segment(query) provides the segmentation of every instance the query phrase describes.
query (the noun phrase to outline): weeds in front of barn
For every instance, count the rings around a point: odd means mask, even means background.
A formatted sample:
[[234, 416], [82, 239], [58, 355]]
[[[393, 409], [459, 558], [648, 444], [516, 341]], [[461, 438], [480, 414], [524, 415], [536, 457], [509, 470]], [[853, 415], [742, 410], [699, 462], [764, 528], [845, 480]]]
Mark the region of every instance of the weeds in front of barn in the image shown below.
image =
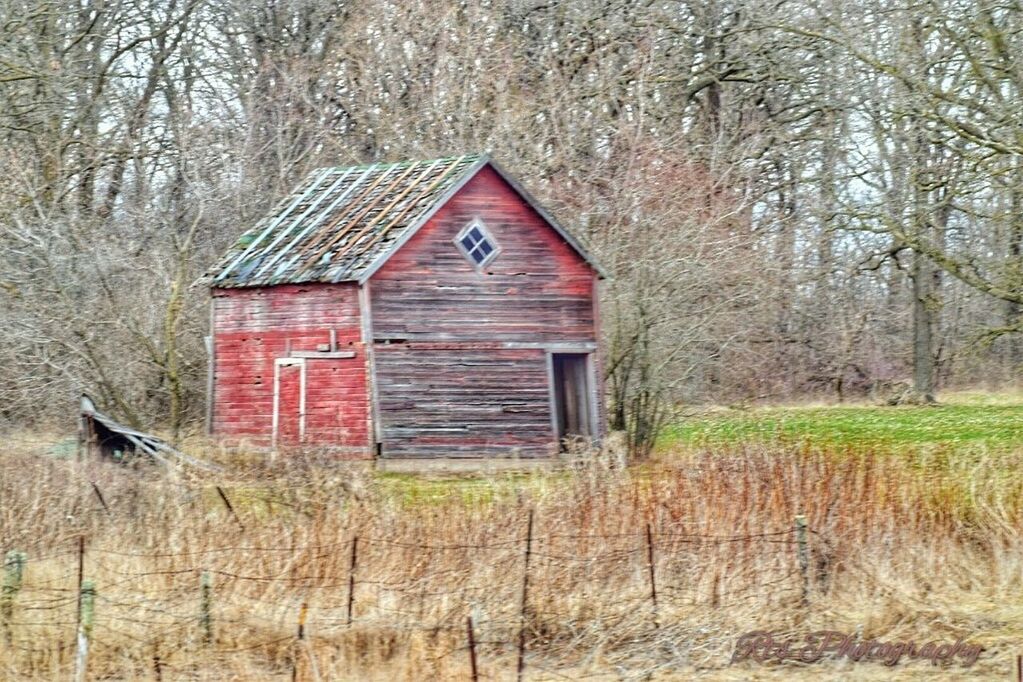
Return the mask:
[[[1020, 643], [1023, 588], [1023, 484], [1016, 477], [1023, 451], [980, 451], [960, 460], [908, 460], [857, 449], [747, 443], [703, 449], [627, 471], [597, 463], [557, 473], [503, 474], [467, 482], [453, 494], [440, 494], [444, 481], [420, 480], [427, 493], [409, 498], [401, 489], [406, 480], [299, 458], [270, 464], [261, 458], [233, 457], [231, 473], [215, 478], [168, 477], [159, 469], [41, 457], [28, 450], [7, 452], [0, 481], [0, 544], [25, 554], [24, 574], [0, 625], [0, 678], [51, 679], [70, 676], [75, 665], [79, 537], [84, 537], [83, 577], [96, 585], [95, 622], [88, 659], [89, 679], [402, 679], [470, 679], [467, 619], [471, 618], [481, 679], [514, 678], [522, 641], [526, 679], [555, 679], [559, 676], [748, 678], [752, 673], [786, 679], [832, 674], [913, 678], [935, 673], [928, 663], [905, 662], [893, 671], [878, 664], [728, 665], [736, 637], [754, 628], [796, 633], [827, 628], [893, 639], [968, 639], [987, 647], [971, 674], [1007, 676]], [[802, 564], [796, 515], [805, 515], [807, 562]], [[489, 484], [491, 495], [463, 494]]]

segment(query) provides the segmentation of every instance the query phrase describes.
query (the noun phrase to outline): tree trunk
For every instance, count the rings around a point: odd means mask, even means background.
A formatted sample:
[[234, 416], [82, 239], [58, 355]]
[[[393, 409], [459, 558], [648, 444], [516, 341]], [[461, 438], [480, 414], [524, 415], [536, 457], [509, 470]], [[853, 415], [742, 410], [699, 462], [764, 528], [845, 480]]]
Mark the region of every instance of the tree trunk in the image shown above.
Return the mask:
[[[1011, 276], [1016, 278], [1015, 286], [1023, 287], [1023, 214], [1023, 190], [1018, 182], [1023, 180], [1023, 170], [1018, 160], [1014, 168], [1017, 181], [1011, 192], [1011, 202], [1008, 257]], [[1004, 343], [1004, 370], [1009, 378], [1016, 376], [1023, 366], [1023, 305], [1013, 301], [1004, 301], [1004, 328], [1009, 329], [1019, 329], [1016, 333], [1007, 333]]]
[[915, 401], [930, 403], [934, 402], [934, 365], [933, 338], [935, 310], [934, 299], [934, 268], [924, 255], [914, 252], [911, 273], [913, 300], [913, 392]]

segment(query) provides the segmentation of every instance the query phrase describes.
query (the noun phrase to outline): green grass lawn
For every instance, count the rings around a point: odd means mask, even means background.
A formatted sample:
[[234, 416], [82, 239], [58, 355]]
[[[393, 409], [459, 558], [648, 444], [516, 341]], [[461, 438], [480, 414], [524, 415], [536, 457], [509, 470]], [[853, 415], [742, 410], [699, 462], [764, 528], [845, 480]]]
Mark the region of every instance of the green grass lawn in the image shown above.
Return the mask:
[[668, 429], [662, 442], [662, 447], [711, 445], [741, 442], [806, 442], [815, 445], [886, 447], [913, 450], [934, 445], [953, 450], [981, 447], [996, 449], [1023, 448], [1023, 395], [972, 392], [947, 396], [939, 405], [887, 407], [870, 406], [788, 407], [757, 408], [745, 411], [710, 412], [696, 417], [683, 418]]
[[[1023, 393], [995, 393], [976, 391], [943, 395], [938, 405], [886, 407], [869, 405], [763, 407], [746, 410], [713, 409], [681, 418], [667, 429], [658, 447], [663, 456], [670, 457], [701, 446], [724, 446], [746, 443], [807, 444], [811, 446], [849, 447], [857, 451], [870, 449], [923, 457], [922, 461], [934, 462], [932, 454], [949, 464], [967, 464], [973, 459], [965, 454], [1023, 451]], [[390, 473], [376, 473], [375, 482], [382, 493], [404, 504], [416, 505], [458, 497], [465, 502], [486, 504], [513, 497], [521, 489], [539, 490], [556, 487], [565, 478], [565, 473], [509, 473], [492, 476], [441, 475], [436, 476]]]
[[402, 473], [380, 472], [375, 474], [375, 483], [382, 494], [402, 504], [414, 506], [420, 504], [442, 501], [455, 497], [468, 504], [487, 504], [512, 495], [528, 481], [535, 481], [535, 477], [526, 475], [506, 474], [496, 477], [457, 475], [426, 476]]

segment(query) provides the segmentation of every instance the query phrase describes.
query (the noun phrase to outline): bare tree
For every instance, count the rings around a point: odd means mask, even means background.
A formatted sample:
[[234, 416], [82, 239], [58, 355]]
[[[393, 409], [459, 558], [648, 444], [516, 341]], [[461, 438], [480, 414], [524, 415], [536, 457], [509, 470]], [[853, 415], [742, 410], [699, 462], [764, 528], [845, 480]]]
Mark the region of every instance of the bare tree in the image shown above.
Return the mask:
[[162, 421], [173, 433], [188, 427], [202, 411], [206, 291], [191, 285], [226, 245], [312, 167], [491, 150], [600, 252], [615, 276], [606, 286], [607, 386], [613, 424], [628, 431], [636, 452], [647, 452], [671, 406], [686, 401], [744, 402], [825, 392], [843, 399], [912, 374], [921, 399], [945, 384], [1011, 377], [1023, 360], [1023, 217], [1021, 10], [1005, 3], [763, 1], [507, 3], [273, 0], [254, 3], [187, 0], [131, 3], [0, 0], [0, 167], [8, 181], [0, 198], [0, 362], [0, 398], [9, 419], [61, 415], [74, 392], [87, 389], [129, 421]]

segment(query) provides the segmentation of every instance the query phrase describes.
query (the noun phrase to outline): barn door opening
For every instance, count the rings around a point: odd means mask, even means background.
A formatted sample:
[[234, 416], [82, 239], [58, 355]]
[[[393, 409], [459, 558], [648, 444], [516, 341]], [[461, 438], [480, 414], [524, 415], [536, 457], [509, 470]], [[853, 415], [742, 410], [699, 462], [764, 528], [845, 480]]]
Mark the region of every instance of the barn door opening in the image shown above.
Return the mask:
[[305, 436], [306, 370], [304, 358], [279, 358], [275, 360], [274, 381], [272, 433], [272, 446], [297, 444], [302, 442]]
[[551, 357], [551, 370], [553, 410], [557, 436], [561, 448], [565, 449], [567, 442], [579, 438], [591, 440], [596, 436], [594, 429], [595, 419], [589, 355], [584, 353], [553, 353]]

